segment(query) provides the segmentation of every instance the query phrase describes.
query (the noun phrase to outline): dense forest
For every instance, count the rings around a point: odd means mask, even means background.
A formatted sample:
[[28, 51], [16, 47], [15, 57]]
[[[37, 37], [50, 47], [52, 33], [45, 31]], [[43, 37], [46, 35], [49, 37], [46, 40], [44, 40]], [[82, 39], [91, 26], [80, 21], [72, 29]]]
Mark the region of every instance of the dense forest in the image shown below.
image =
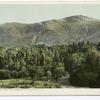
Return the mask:
[[[32, 45], [29, 47], [25, 46], [20, 48], [13, 47], [15, 48], [8, 48], [0, 47], [0, 80], [15, 79], [25, 79], [35, 81], [44, 81], [48, 82], [49, 81], [58, 83], [62, 85], [67, 85], [69, 84], [76, 87], [87, 87], [96, 88], [100, 87], [100, 42], [97, 44], [88, 42], [81, 41], [83, 42], [74, 43], [67, 45], [62, 45], [50, 46], [43, 44], [36, 45]], [[69, 81], [70, 83], [67, 82]]]

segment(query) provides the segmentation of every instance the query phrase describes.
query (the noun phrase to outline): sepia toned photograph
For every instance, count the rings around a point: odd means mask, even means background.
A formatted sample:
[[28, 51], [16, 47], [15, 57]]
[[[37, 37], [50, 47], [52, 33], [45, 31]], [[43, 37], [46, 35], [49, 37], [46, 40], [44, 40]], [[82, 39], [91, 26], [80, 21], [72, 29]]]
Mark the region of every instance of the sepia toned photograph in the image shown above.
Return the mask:
[[8, 4], [10, 5], [4, 4], [0, 4], [0, 90], [4, 89], [5, 92], [7, 88], [8, 90], [16, 89], [21, 91], [25, 89], [28, 93], [34, 91], [34, 93], [39, 89], [45, 91], [42, 89], [56, 89], [56, 92], [51, 92], [54, 96], [60, 88], [60, 93], [64, 94], [63, 90], [77, 89], [81, 91], [81, 89], [100, 89], [100, 12], [100, 4]]

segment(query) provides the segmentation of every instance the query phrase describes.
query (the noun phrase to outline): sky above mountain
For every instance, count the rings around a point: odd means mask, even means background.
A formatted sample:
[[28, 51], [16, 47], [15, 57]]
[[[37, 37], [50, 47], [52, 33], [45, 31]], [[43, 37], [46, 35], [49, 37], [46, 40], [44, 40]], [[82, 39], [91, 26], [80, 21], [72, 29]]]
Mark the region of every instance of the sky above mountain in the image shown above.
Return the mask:
[[8, 22], [14, 22], [31, 23], [40, 22], [45, 20], [56, 19], [62, 18], [75, 15], [83, 15], [96, 18], [96, 19], [100, 19], [100, 4], [90, 4], [92, 5], [86, 4], [81, 5], [83, 4], [55, 4], [49, 5], [51, 4], [42, 5], [44, 4], [40, 5], [39, 4], [37, 5], [0, 5], [0, 24]]

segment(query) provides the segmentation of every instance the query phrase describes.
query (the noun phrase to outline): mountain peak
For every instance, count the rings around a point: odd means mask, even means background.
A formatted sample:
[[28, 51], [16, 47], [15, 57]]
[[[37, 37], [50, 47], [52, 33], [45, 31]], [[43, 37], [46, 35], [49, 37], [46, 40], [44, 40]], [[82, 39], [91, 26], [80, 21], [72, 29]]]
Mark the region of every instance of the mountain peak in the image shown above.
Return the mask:
[[82, 15], [76, 15], [74, 16], [66, 17], [65, 20], [70, 21], [97, 21], [97, 19], [90, 17], [89, 17]]

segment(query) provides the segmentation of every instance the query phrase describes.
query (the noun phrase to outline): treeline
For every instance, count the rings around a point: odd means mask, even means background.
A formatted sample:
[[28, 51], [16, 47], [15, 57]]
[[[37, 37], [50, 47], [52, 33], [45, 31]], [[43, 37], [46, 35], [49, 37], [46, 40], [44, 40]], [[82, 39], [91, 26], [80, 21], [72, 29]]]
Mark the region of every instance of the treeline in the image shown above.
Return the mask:
[[82, 41], [83, 42], [68, 44], [70, 45], [64, 45], [48, 46], [43, 44], [41, 45], [33, 45], [29, 47], [15, 48], [11, 48], [7, 49], [7, 48], [0, 47], [0, 79], [15, 79], [20, 78], [31, 79], [34, 81], [39, 80], [46, 81], [50, 80], [58, 82], [59, 80], [65, 78], [63, 77], [67, 77], [68, 73], [70, 74], [69, 80], [73, 86], [86, 87], [100, 87], [100, 43], [96, 44]]

